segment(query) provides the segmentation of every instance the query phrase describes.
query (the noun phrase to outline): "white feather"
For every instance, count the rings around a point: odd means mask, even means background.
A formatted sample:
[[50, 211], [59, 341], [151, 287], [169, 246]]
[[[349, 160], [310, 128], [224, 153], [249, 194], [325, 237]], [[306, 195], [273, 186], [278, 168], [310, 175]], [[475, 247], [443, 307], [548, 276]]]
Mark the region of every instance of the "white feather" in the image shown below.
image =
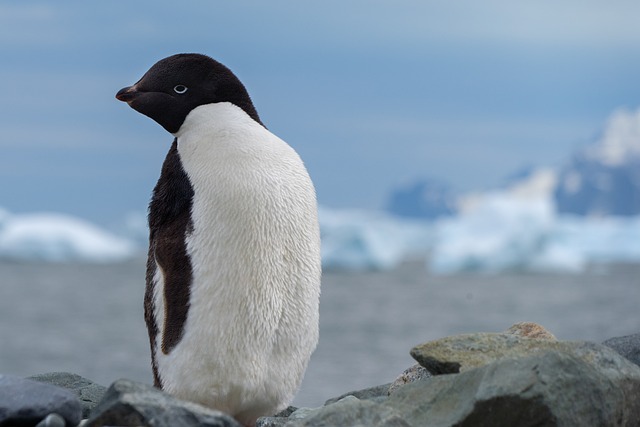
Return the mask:
[[[182, 340], [167, 356], [160, 349], [163, 320], [156, 317], [160, 330], [156, 352], [159, 373], [165, 390], [181, 398], [201, 403], [232, 414], [241, 421], [252, 422], [256, 417], [276, 412], [290, 403], [301, 381], [310, 356], [318, 341], [318, 304], [320, 288], [320, 242], [315, 191], [302, 161], [292, 148], [252, 119], [241, 109], [231, 103], [216, 103], [197, 107], [190, 112], [177, 134], [179, 156], [194, 189], [192, 213], [193, 231], [187, 239], [187, 251], [193, 266], [190, 306]], [[163, 308], [162, 293], [156, 292], [156, 308]], [[156, 286], [164, 283], [160, 271], [156, 276]], [[163, 317], [163, 310], [156, 311]]]

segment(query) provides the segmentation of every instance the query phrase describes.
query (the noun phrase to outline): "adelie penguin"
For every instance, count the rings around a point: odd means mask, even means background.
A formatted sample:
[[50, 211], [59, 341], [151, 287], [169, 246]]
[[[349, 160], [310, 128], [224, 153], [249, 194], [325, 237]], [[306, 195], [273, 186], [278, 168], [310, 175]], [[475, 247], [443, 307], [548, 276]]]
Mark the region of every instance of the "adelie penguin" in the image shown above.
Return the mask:
[[263, 125], [244, 86], [230, 70], [219, 62], [201, 54], [178, 54], [161, 60], [151, 67], [137, 83], [118, 92], [116, 98], [154, 120], [175, 137], [164, 163], [149, 208], [150, 241], [146, 276], [145, 317], [149, 333], [155, 385], [179, 398], [199, 403], [229, 413], [245, 425], [253, 425], [259, 416], [271, 415], [286, 407], [294, 397], [318, 339], [318, 311], [321, 275], [319, 230], [315, 190], [301, 159], [292, 148]]

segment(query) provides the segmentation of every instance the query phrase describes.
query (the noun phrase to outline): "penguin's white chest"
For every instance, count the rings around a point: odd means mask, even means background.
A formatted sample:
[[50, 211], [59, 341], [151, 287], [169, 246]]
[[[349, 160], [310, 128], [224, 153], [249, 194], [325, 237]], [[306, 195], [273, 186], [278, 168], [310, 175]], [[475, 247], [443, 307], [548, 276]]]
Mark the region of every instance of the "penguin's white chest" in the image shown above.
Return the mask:
[[[191, 215], [193, 228], [186, 237], [187, 253], [191, 261], [192, 277], [187, 318], [181, 341], [167, 354], [156, 348], [158, 370], [165, 390], [182, 398], [194, 401], [228, 412], [241, 420], [274, 413], [288, 404], [298, 388], [308, 361], [318, 339], [318, 304], [320, 285], [320, 243], [315, 191], [304, 166], [292, 148], [254, 121], [239, 108], [227, 102], [196, 107], [188, 116], [177, 134], [180, 159], [194, 191]], [[155, 279], [156, 322], [159, 326], [158, 344], [162, 341], [165, 308], [162, 271], [159, 267]]]

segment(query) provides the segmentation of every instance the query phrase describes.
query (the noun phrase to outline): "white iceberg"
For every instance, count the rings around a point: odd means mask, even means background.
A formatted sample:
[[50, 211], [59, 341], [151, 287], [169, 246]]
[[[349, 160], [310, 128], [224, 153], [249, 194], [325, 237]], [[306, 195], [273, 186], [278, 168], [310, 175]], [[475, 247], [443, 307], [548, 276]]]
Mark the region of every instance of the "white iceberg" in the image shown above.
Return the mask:
[[433, 226], [429, 223], [413, 220], [399, 219], [383, 213], [357, 210], [335, 210], [320, 207], [319, 214], [322, 242], [322, 261], [324, 269], [363, 270], [370, 269], [379, 270], [392, 269], [408, 258], [419, 255], [424, 255], [429, 248], [433, 240]]
[[134, 256], [138, 250], [135, 244], [128, 240], [111, 234], [85, 221], [67, 215], [48, 213], [13, 215], [5, 211], [0, 210], [0, 258], [5, 259], [25, 261], [40, 261], [57, 262], [72, 261], [109, 262], [123, 260]]
[[462, 271], [474, 271], [495, 272], [509, 270], [527, 269], [531, 263], [535, 262], [535, 256], [541, 253], [552, 231], [554, 217], [551, 203], [545, 198], [524, 199], [510, 197], [506, 194], [495, 193], [485, 196], [482, 201], [476, 202], [476, 206], [455, 217], [439, 222], [437, 229], [437, 238], [430, 259], [429, 267], [433, 272], [444, 274]]
[[[407, 220], [379, 212], [356, 210], [338, 210], [321, 207], [319, 212], [322, 241], [322, 260], [324, 269], [357, 270], [390, 270], [409, 259], [424, 259], [429, 270], [436, 274], [450, 274], [469, 271], [497, 273], [504, 271], [552, 271], [575, 272], [582, 270], [592, 263], [627, 262], [640, 262], [640, 217], [619, 217], [589, 218], [556, 214], [550, 198], [538, 191], [507, 191], [479, 195], [468, 199], [464, 208], [457, 216], [435, 221]], [[59, 262], [70, 261], [103, 262], [119, 261], [143, 254], [147, 232], [146, 222], [142, 214], [129, 216], [123, 228], [125, 238], [112, 234], [80, 219], [58, 214], [28, 214], [14, 215], [0, 209], [0, 259]]]
[[584, 270], [589, 264], [620, 262], [640, 262], [640, 217], [617, 217], [589, 218], [556, 214], [549, 198], [542, 197], [526, 199], [505, 192], [485, 195], [482, 201], [475, 200], [473, 208], [455, 217], [440, 223], [436, 229], [437, 240], [430, 258], [429, 267], [432, 272], [442, 274], [470, 271], [496, 273], [504, 271], [549, 271], [576, 272]]

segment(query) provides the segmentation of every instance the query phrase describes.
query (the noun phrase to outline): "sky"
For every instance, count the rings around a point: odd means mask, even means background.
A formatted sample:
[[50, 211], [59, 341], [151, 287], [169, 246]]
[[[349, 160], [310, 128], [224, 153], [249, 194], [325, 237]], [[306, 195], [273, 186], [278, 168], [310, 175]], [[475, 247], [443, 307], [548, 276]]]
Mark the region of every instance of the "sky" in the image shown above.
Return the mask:
[[328, 207], [381, 209], [393, 188], [424, 177], [437, 178], [461, 192], [494, 188], [522, 167], [559, 166], [578, 148], [594, 141], [608, 117], [619, 108], [636, 109], [640, 104], [640, 2], [633, 0], [508, 1], [500, 0], [443, 2], [366, 0], [306, 2], [292, 0], [155, 2], [4, 1], [0, 5], [0, 205], [11, 212], [63, 212], [104, 224], [114, 224], [131, 212], [144, 212], [163, 159], [173, 138], [154, 122], [114, 99], [116, 91], [135, 82], [155, 61], [178, 52], [205, 52], [230, 67], [244, 82], [265, 125], [299, 151], [315, 183], [320, 203]]

